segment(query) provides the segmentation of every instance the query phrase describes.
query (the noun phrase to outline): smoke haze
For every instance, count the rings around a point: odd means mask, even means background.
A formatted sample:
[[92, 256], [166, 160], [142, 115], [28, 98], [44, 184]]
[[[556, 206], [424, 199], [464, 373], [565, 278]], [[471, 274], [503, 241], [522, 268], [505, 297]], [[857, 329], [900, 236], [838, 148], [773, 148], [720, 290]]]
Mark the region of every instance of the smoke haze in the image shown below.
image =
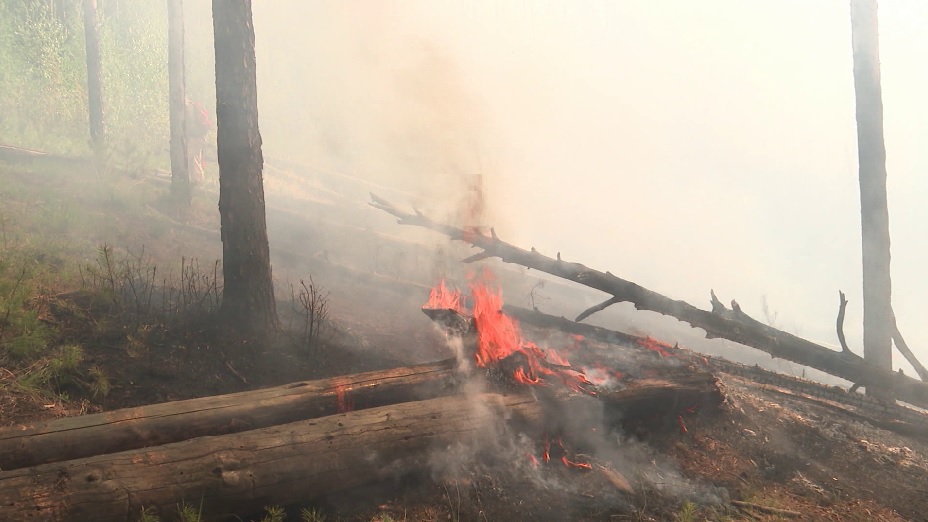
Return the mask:
[[[399, 201], [459, 221], [494, 225], [503, 239], [617, 274], [672, 297], [706, 307], [710, 287], [725, 301], [736, 297], [748, 313], [762, 319], [761, 301], [765, 297], [781, 328], [833, 346], [838, 288], [850, 295], [846, 331], [853, 350], [861, 350], [860, 226], [849, 9], [846, 2], [640, 1], [608, 2], [513, 1], [426, 1], [387, 5], [376, 2], [306, 2], [283, 1], [254, 3], [261, 126], [267, 155], [306, 163], [321, 173], [340, 173], [395, 190]], [[924, 141], [928, 134], [928, 75], [924, 68], [928, 46], [918, 29], [928, 24], [928, 6], [914, 0], [887, 0], [880, 3], [881, 45], [893, 260], [893, 299], [900, 327], [917, 351], [928, 339], [920, 314], [928, 283], [921, 272], [928, 263], [928, 240], [920, 229], [927, 220]], [[482, 195], [483, 209], [471, 209], [475, 189]]]

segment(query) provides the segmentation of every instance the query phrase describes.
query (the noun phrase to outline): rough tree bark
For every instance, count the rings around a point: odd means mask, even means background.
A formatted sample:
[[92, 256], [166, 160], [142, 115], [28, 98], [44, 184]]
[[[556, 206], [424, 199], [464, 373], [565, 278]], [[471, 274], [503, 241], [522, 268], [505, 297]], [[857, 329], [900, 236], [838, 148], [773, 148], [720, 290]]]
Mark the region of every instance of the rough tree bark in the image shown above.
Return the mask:
[[189, 207], [191, 201], [191, 185], [189, 177], [186, 128], [186, 107], [185, 76], [183, 0], [167, 0], [168, 14], [168, 57], [169, 91], [170, 141], [171, 173], [171, 191], [176, 202]]
[[702, 310], [686, 302], [672, 299], [607, 272], [598, 271], [579, 263], [562, 261], [559, 253], [555, 260], [534, 250], [528, 251], [500, 240], [492, 229], [490, 236], [474, 228], [464, 229], [436, 222], [420, 212], [408, 213], [389, 202], [372, 194], [372, 206], [396, 216], [400, 224], [424, 227], [444, 233], [453, 239], [466, 242], [482, 250], [464, 261], [471, 262], [492, 257], [542, 271], [604, 292], [612, 296], [608, 300], [581, 313], [579, 319], [615, 303], [632, 302], [638, 310], [648, 310], [673, 317], [706, 331], [707, 338], [725, 338], [766, 352], [773, 356], [815, 368], [858, 384], [889, 388], [896, 398], [921, 407], [928, 407], [928, 384], [869, 364], [862, 358], [850, 352], [838, 352], [759, 322], [743, 312], [737, 302], [732, 301], [732, 308], [728, 309], [711, 293], [712, 311]]
[[100, 46], [99, 31], [96, 0], [83, 0], [83, 10], [87, 75], [89, 128], [91, 144], [97, 157], [102, 154], [105, 143], [105, 133]]
[[886, 154], [883, 136], [883, 115], [880, 74], [877, 5], [877, 0], [851, 0], [851, 17], [858, 146], [863, 272], [863, 307], [864, 357], [871, 365], [888, 370], [892, 369], [892, 344], [893, 324], [891, 304], [890, 243], [886, 180]]
[[[429, 469], [429, 459], [455, 443], [486, 450], [496, 447], [498, 434], [508, 426], [537, 438], [557, 428], [565, 411], [574, 413], [586, 407], [608, 419], [630, 421], [629, 415], [653, 416], [655, 410], [676, 413], [692, 404], [718, 405], [722, 397], [716, 382], [642, 382], [637, 393], [632, 388], [598, 399], [582, 396], [549, 396], [540, 400], [526, 390], [508, 395], [492, 393], [447, 397], [358, 411], [230, 435], [202, 438], [156, 447], [39, 466], [0, 473], [0, 520], [83, 521], [120, 521], [137, 518], [143, 508], [155, 508], [162, 516], [174, 511], [182, 499], [201, 507], [205, 516], [219, 518], [231, 513], [255, 512], [263, 506], [289, 504], [382, 479], [394, 478], [409, 471]], [[605, 402], [605, 413], [596, 401]]]
[[255, 40], [250, 0], [212, 0], [215, 47], [217, 144], [220, 173], [220, 209], [224, 281], [222, 315], [228, 325], [242, 332], [258, 333], [275, 327], [277, 322], [266, 225], [263, 179], [263, 160], [258, 122], [256, 77]]
[[439, 362], [288, 384], [273, 388], [123, 409], [97, 414], [52, 420], [0, 429], [0, 470], [8, 470], [176, 442], [202, 436], [227, 434], [330, 415], [343, 411], [425, 399], [454, 393], [457, 379], [453, 359]]

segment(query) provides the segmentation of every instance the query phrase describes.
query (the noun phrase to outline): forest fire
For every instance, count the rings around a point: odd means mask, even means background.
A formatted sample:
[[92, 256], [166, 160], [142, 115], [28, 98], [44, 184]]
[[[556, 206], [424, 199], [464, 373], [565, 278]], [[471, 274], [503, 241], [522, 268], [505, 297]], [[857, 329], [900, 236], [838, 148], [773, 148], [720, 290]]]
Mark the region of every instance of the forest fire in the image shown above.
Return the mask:
[[524, 339], [517, 321], [501, 312], [503, 304], [501, 290], [492, 286], [492, 274], [485, 272], [479, 277], [470, 277], [472, 309], [468, 312], [462, 303], [462, 291], [449, 288], [444, 280], [431, 290], [429, 300], [422, 308], [433, 310], [445, 309], [472, 316], [477, 335], [477, 343], [474, 355], [477, 366], [483, 368], [497, 367], [502, 361], [518, 361], [510, 376], [516, 382], [528, 385], [547, 385], [549, 380], [557, 380], [571, 390], [591, 395], [596, 395], [590, 387], [607, 381], [609, 377], [621, 376], [620, 372], [612, 371], [600, 365], [593, 370], [595, 377], [589, 378], [586, 371], [573, 367], [565, 353], [551, 348], [544, 348]]

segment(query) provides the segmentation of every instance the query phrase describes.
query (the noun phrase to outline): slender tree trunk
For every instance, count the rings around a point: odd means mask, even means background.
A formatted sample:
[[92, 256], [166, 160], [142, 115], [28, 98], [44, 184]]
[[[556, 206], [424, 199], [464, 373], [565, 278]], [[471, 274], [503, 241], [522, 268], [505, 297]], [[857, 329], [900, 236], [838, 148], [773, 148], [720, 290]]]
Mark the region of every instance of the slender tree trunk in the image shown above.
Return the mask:
[[102, 86], [100, 43], [96, 0], [83, 0], [83, 8], [87, 73], [89, 124], [91, 143], [95, 153], [99, 155], [103, 150], [105, 134]]
[[877, 0], [851, 0], [852, 35], [860, 184], [863, 276], [864, 344], [865, 359], [872, 364], [884, 369], [892, 370], [891, 342], [893, 331], [893, 319], [891, 305], [890, 244], [886, 180], [886, 153], [884, 144], [878, 33]]
[[222, 312], [227, 323], [243, 331], [260, 332], [276, 326], [276, 314], [267, 236], [262, 172], [263, 160], [258, 122], [256, 79], [255, 40], [250, 0], [213, 0], [217, 105], [217, 143], [220, 172], [220, 203], [224, 285]]
[[171, 170], [172, 174], [171, 185], [172, 194], [177, 203], [189, 206], [191, 199], [191, 187], [188, 166], [188, 160], [186, 128], [186, 103], [184, 60], [184, 29], [183, 0], [167, 0], [169, 41], [168, 50], [170, 141]]

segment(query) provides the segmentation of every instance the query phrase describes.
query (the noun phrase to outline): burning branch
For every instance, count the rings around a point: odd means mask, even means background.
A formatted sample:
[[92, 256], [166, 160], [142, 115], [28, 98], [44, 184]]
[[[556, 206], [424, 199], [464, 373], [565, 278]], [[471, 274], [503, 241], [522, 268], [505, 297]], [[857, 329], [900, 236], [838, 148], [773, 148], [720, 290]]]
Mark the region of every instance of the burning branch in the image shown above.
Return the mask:
[[372, 206], [397, 217], [400, 224], [424, 227], [443, 233], [453, 239], [466, 242], [483, 251], [464, 261], [497, 257], [505, 262], [523, 265], [605, 292], [611, 296], [608, 300], [584, 312], [583, 317], [621, 301], [632, 302], [638, 310], [648, 310], [674, 317], [706, 331], [707, 338], [723, 338], [749, 346], [779, 357], [864, 385], [868, 383], [890, 388], [894, 396], [904, 401], [928, 408], [928, 384], [917, 380], [869, 365], [861, 357], [849, 352], [839, 352], [771, 327], [749, 317], [734, 300], [731, 309], [726, 308], [712, 293], [712, 311], [706, 311], [679, 300], [674, 300], [607, 272], [595, 270], [578, 263], [547, 257], [533, 249], [529, 251], [501, 241], [492, 228], [488, 236], [476, 228], [461, 228], [436, 222], [417, 210], [413, 214], [403, 211], [384, 199], [372, 194]]

